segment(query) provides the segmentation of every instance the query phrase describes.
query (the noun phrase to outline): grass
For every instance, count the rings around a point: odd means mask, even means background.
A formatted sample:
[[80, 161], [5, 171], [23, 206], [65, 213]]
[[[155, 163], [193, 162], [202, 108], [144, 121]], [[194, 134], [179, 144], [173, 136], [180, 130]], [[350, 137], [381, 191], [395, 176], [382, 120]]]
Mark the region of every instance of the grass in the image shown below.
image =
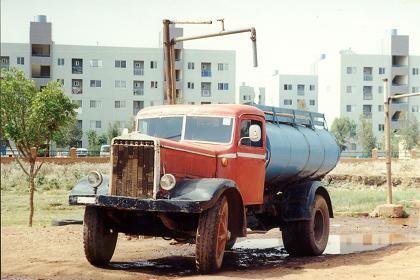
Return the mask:
[[[343, 184], [331, 186], [327, 188], [330, 194], [334, 212], [339, 213], [346, 213], [365, 212], [369, 213], [373, 211], [375, 207], [381, 204], [385, 204], [387, 200], [387, 192], [386, 188], [382, 188], [374, 187], [370, 188], [363, 185], [354, 186], [344, 182]], [[393, 203], [403, 205], [405, 209], [411, 206], [413, 200], [420, 200], [420, 189], [416, 188], [394, 188], [393, 193]]]
[[[37, 180], [37, 190], [35, 194], [35, 212], [33, 222], [34, 226], [43, 226], [50, 225], [52, 219], [76, 218], [81, 220], [85, 207], [68, 206], [68, 192], [82, 176], [86, 175], [91, 170], [97, 170], [104, 173], [109, 173], [110, 168], [109, 164], [94, 164], [80, 163], [67, 165], [45, 164], [41, 170]], [[16, 164], [1, 164], [1, 226], [20, 225], [26, 225], [28, 218], [28, 194], [27, 190], [28, 182], [24, 174]], [[328, 187], [332, 200], [334, 212], [338, 213], [361, 212], [372, 212], [377, 205], [386, 203], [386, 189], [382, 187], [367, 186], [344, 182], [330, 184]], [[371, 175], [376, 175], [381, 172], [383, 162], [371, 162], [366, 166], [362, 164], [358, 165], [353, 163], [345, 164], [341, 163], [333, 173], [340, 174], [354, 174], [367, 173]], [[411, 188], [401, 185], [394, 189], [394, 203], [398, 203], [408, 207], [413, 200], [420, 200], [420, 188]], [[420, 170], [420, 160], [398, 162], [393, 165], [398, 174], [402, 176], [415, 175], [419, 176], [415, 170]]]

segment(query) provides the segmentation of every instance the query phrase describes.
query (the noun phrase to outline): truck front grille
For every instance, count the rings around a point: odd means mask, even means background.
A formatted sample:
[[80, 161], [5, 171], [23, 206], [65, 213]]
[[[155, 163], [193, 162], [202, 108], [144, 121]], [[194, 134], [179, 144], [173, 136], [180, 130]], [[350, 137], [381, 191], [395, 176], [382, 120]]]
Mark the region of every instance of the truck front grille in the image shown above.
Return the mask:
[[139, 140], [122, 140], [116, 139], [112, 146], [112, 163], [111, 190], [111, 195], [132, 197], [145, 198], [153, 198], [154, 172], [154, 145], [153, 141]]

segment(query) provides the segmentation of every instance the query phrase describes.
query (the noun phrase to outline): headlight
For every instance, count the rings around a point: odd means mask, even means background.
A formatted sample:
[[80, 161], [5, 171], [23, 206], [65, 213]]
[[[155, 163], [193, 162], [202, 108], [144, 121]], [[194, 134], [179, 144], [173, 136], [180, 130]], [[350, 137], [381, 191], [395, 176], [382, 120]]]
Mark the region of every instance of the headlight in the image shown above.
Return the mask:
[[88, 175], [88, 182], [92, 188], [96, 188], [102, 183], [103, 179], [102, 175], [98, 172], [96, 171], [90, 171]]
[[174, 175], [167, 173], [169, 174], [164, 174], [161, 178], [160, 183], [160, 187], [164, 190], [168, 191], [174, 188], [175, 184], [176, 184], [176, 180], [174, 176]]

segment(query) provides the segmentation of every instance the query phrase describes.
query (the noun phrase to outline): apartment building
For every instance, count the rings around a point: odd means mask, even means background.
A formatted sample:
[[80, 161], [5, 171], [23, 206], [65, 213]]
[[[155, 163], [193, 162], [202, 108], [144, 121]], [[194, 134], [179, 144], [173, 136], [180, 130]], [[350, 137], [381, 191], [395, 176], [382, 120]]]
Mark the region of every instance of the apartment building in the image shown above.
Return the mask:
[[278, 107], [304, 110], [316, 112], [318, 111], [318, 78], [314, 75], [302, 75], [280, 74], [276, 71], [271, 78], [270, 85], [270, 90], [273, 98], [272, 105]]
[[[392, 96], [420, 91], [420, 56], [409, 55], [409, 37], [405, 35], [397, 35], [397, 30], [391, 30], [387, 37], [383, 41], [382, 54], [358, 54], [351, 50], [345, 50], [336, 55], [327, 56], [322, 60], [318, 64], [320, 110], [326, 112], [327, 121], [330, 125], [335, 118], [346, 116], [358, 123], [361, 117], [372, 121], [373, 132], [377, 139], [382, 139], [384, 130], [384, 84], [383, 79], [388, 79], [388, 94]], [[420, 121], [420, 97], [413, 97], [393, 101], [391, 108], [391, 125], [392, 129], [398, 129], [402, 118], [414, 116]], [[355, 140], [348, 148], [353, 151], [360, 151], [359, 144]]]
[[[66, 95], [70, 97], [74, 103], [78, 104], [78, 122], [84, 133], [81, 146], [86, 147], [87, 142], [86, 132], [91, 129], [95, 130], [99, 134], [106, 132], [109, 123], [118, 122], [121, 128], [129, 127], [134, 117], [140, 109], [149, 106], [166, 104], [164, 69], [164, 57], [162, 48], [143, 48], [65, 45], [55, 44], [52, 39], [52, 23], [48, 22], [46, 16], [37, 16], [35, 21], [30, 23], [30, 36], [29, 43], [1, 43], [1, 68], [15, 67], [24, 71], [27, 76], [35, 81], [38, 87], [42, 88], [50, 81], [56, 80], [61, 82]], [[184, 49], [181, 42], [176, 47], [176, 91], [178, 103], [193, 104], [228, 103], [235, 103], [235, 87], [236, 71], [235, 51], [205, 50]], [[173, 27], [170, 31], [172, 36], [182, 36], [182, 28]]]
[[242, 104], [256, 103], [255, 102], [255, 91], [253, 86], [246, 85], [243, 81], [239, 87], [239, 91], [238, 98], [239, 98], [237, 103]]

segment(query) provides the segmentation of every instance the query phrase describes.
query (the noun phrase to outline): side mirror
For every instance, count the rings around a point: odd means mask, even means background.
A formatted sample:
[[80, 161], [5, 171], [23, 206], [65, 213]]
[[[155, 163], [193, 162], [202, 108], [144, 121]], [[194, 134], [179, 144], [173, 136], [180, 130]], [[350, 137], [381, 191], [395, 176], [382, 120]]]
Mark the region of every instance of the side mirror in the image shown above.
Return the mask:
[[250, 126], [249, 131], [249, 137], [252, 142], [257, 142], [261, 140], [261, 127], [258, 125], [254, 124]]

